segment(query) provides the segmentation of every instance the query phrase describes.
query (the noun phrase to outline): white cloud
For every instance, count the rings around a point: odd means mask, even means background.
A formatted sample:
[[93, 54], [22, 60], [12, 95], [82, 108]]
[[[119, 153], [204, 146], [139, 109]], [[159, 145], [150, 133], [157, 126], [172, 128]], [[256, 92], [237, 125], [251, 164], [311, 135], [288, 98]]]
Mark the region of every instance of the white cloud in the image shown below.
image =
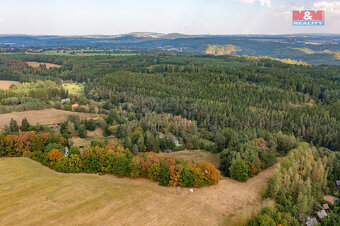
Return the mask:
[[333, 15], [340, 16], [340, 2], [329, 2], [323, 1], [321, 2], [315, 2], [313, 5], [313, 9], [318, 10], [324, 10], [326, 15], [331, 14], [329, 15]]
[[0, 22], [4, 21], [2, 20], [4, 19], [0, 18]]
[[259, 2], [262, 6], [266, 6], [270, 8], [271, 6], [271, 0], [238, 0], [238, 1], [243, 3], [250, 4], [257, 2]]

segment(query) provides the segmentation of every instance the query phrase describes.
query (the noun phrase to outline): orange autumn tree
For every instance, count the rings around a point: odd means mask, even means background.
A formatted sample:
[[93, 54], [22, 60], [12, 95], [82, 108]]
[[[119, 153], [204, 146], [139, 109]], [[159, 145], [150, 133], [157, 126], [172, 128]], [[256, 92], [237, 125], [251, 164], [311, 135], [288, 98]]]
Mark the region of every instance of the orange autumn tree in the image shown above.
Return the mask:
[[58, 159], [60, 159], [63, 155], [64, 154], [57, 149], [54, 149], [50, 151], [48, 155], [50, 162], [51, 160], [51, 165], [54, 165]]
[[201, 161], [198, 165], [203, 171], [205, 173], [204, 178], [208, 184], [208, 185], [212, 185], [217, 184], [220, 178], [220, 171], [217, 169], [216, 169], [214, 165], [205, 161]]

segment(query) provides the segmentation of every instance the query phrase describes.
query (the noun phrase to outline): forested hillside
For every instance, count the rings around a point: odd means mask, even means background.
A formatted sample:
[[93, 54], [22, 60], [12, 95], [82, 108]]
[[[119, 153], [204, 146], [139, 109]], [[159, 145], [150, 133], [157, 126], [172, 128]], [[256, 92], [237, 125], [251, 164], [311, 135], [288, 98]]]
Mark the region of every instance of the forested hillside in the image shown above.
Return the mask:
[[[313, 204], [322, 193], [333, 191], [329, 186], [338, 174], [337, 158], [340, 147], [340, 67], [327, 65], [315, 66], [305, 65], [295, 61], [283, 61], [262, 57], [216, 56], [151, 53], [131, 56], [76, 56], [29, 54], [9, 54], [0, 56], [0, 78], [25, 82], [0, 92], [1, 109], [3, 112], [50, 107], [71, 111], [81, 111], [101, 114], [97, 121], [69, 120], [60, 124], [60, 134], [65, 140], [65, 145], [72, 146], [68, 139], [75, 136], [86, 138], [86, 131], [94, 131], [97, 127], [101, 129], [104, 137], [119, 139], [127, 154], [121, 163], [125, 171], [122, 175], [129, 175], [132, 169], [126, 166], [138, 162], [141, 171], [137, 174], [159, 181], [162, 167], [165, 171], [169, 171], [171, 165], [164, 165], [164, 160], [158, 156], [149, 176], [143, 168], [143, 158], [137, 157], [143, 152], [162, 152], [200, 149], [215, 153], [221, 153], [221, 162], [220, 169], [224, 175], [240, 181], [246, 181], [277, 162], [278, 157], [282, 158], [280, 167], [274, 175], [269, 184], [268, 196], [277, 202], [278, 207], [270, 213], [264, 214], [274, 219], [268, 221], [291, 225], [300, 223], [312, 212]], [[177, 162], [181, 166], [173, 169], [184, 178], [191, 178], [186, 186], [191, 187], [197, 182], [200, 186], [214, 184], [216, 182], [198, 182], [191, 177], [203, 176], [203, 166], [196, 168], [188, 163]], [[86, 157], [91, 158], [111, 155], [102, 149], [110, 143], [106, 140], [91, 140], [91, 148], [80, 158], [86, 163]], [[67, 158], [61, 158], [63, 153], [59, 153], [61, 162], [53, 166], [59, 171], [72, 172]], [[59, 64], [59, 68], [48, 68], [41, 66], [34, 68], [26, 64], [27, 61]], [[65, 90], [65, 84], [72, 85], [80, 83], [85, 88], [78, 93], [72, 94]], [[46, 164], [50, 161], [47, 156], [49, 150], [44, 152], [34, 151], [33, 157]], [[93, 172], [113, 172], [104, 167], [111, 167], [95, 160]], [[290, 185], [286, 180], [287, 176], [292, 177], [298, 172], [302, 175], [293, 179], [294, 190], [289, 190]], [[11, 136], [19, 131], [9, 129], [5, 135]], [[86, 172], [92, 167], [90, 163], [88, 167], [81, 168], [77, 172]], [[33, 127], [32, 131], [41, 132], [40, 127]], [[100, 170], [96, 164], [103, 164]], [[307, 192], [308, 198], [302, 195]]]

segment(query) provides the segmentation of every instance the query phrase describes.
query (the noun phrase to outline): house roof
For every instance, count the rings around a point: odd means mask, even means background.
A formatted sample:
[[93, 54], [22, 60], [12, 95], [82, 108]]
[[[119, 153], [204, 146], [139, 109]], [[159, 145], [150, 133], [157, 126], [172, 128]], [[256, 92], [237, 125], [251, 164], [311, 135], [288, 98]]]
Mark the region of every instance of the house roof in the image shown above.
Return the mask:
[[318, 217], [321, 219], [323, 219], [326, 215], [327, 217], [327, 214], [325, 210], [321, 210], [317, 212]]
[[313, 226], [318, 224], [318, 222], [316, 218], [315, 217], [310, 219], [306, 222], [306, 226]]
[[328, 204], [322, 204], [323, 209], [328, 210], [329, 208]]
[[333, 204], [334, 204], [334, 200], [333, 196], [327, 195], [328, 196], [324, 196], [323, 199]]

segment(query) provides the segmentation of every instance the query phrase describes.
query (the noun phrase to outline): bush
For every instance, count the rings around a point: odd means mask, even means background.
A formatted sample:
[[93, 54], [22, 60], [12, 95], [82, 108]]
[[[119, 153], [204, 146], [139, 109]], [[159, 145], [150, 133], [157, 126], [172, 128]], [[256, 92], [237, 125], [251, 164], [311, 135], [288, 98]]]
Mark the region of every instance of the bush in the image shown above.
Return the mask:
[[60, 157], [62, 158], [59, 158], [56, 162], [54, 166], [54, 169], [59, 172], [63, 172], [65, 173], [69, 172], [68, 169], [68, 158], [64, 157]]
[[97, 139], [95, 139], [91, 141], [91, 147], [97, 147], [95, 146], [101, 147], [105, 147], [105, 141], [103, 140]]
[[163, 186], [168, 186], [169, 184], [170, 177], [169, 172], [169, 166], [162, 166], [160, 172], [160, 177], [159, 184]]
[[131, 160], [124, 156], [119, 156], [116, 160], [113, 165], [112, 171], [116, 176], [121, 177], [128, 176], [130, 172], [129, 165]]
[[91, 119], [87, 121], [86, 125], [86, 129], [90, 131], [94, 131], [96, 128], [96, 122], [92, 119]]
[[231, 177], [232, 178], [239, 181], [243, 182], [247, 181], [248, 177], [248, 173], [249, 169], [246, 163], [241, 159], [237, 160], [232, 164], [230, 171]]
[[129, 165], [130, 171], [130, 175], [128, 175], [132, 178], [135, 178], [140, 176], [140, 170], [141, 166], [139, 157], [135, 156], [134, 156], [131, 161]]
[[180, 151], [185, 150], [185, 146], [183, 145], [179, 145], [181, 146], [177, 146], [173, 148], [173, 151]]
[[81, 138], [86, 138], [86, 129], [85, 125], [81, 124], [78, 128], [78, 136]]
[[75, 154], [71, 154], [68, 160], [68, 171], [72, 173], [77, 173], [82, 172], [82, 160], [81, 160], [79, 155]]
[[185, 167], [181, 173], [180, 180], [180, 185], [183, 187], [192, 187], [194, 183], [194, 179], [193, 174], [190, 169], [189, 167]]
[[148, 169], [148, 178], [149, 178], [155, 181], [159, 181], [160, 179], [161, 168], [160, 168], [159, 164], [155, 163], [153, 163]]

